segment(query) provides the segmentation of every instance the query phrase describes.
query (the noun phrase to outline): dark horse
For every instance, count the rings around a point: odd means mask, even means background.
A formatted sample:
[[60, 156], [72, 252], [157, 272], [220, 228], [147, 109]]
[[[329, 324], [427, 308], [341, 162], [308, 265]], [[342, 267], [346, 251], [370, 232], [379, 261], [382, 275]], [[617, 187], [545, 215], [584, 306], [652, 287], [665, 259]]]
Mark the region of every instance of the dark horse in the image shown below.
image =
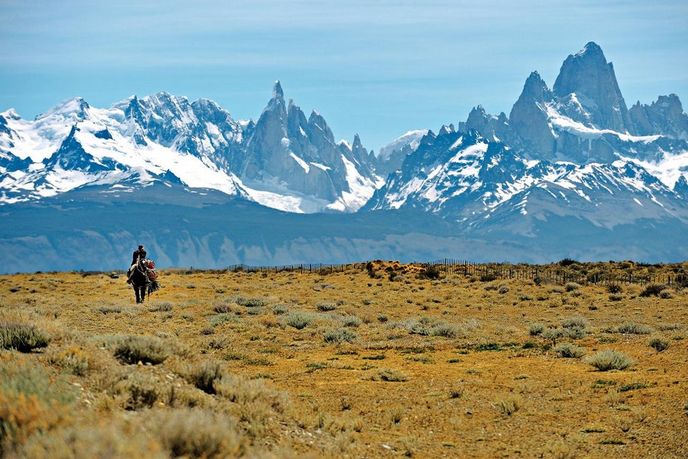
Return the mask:
[[150, 282], [147, 275], [145, 271], [146, 269], [140, 261], [134, 266], [130, 277], [130, 281], [133, 288], [135, 292], [136, 303], [143, 303], [145, 299], [147, 288]]
[[143, 303], [147, 294], [149, 296], [159, 288], [157, 281], [154, 278], [154, 273], [151, 272], [141, 259], [140, 261], [133, 266], [133, 270], [130, 277], [130, 282], [135, 292], [136, 303]]

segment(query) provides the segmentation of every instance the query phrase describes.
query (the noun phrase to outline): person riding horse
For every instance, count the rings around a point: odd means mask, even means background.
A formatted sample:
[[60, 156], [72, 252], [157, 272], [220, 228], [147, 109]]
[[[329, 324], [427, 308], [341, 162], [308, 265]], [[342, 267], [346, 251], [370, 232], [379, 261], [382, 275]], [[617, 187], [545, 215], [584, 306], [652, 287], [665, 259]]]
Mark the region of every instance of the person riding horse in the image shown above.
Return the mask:
[[135, 265], [137, 264], [139, 260], [143, 260], [146, 259], [147, 253], [143, 245], [139, 245], [137, 249], [133, 253], [132, 261], [131, 265]]
[[140, 303], [144, 301], [147, 288], [151, 294], [154, 289], [150, 289], [151, 283], [149, 267], [144, 261], [146, 260], [147, 254], [143, 245], [139, 245], [136, 251], [133, 252], [132, 259], [132, 263], [129, 269], [127, 277], [127, 283], [131, 284], [135, 291], [136, 302]]

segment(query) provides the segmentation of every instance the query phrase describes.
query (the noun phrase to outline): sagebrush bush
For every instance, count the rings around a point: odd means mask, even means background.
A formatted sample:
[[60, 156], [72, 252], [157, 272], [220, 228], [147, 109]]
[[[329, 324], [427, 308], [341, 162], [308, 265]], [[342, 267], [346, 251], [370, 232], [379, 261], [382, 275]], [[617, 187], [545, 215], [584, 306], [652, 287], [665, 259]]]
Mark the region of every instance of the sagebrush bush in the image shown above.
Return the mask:
[[337, 306], [333, 303], [325, 302], [321, 302], [323, 303], [318, 303], [316, 304], [316, 308], [318, 311], [325, 312], [331, 311], [335, 310]]
[[586, 319], [582, 317], [576, 317], [572, 318], [566, 319], [561, 323], [563, 327], [568, 329], [575, 328], [580, 328], [584, 329], [586, 328], [588, 324]]
[[428, 265], [423, 268], [418, 274], [417, 278], [422, 279], [436, 280], [441, 277], [441, 273], [438, 267], [434, 265]]
[[654, 338], [653, 338], [648, 342], [649, 346], [656, 350], [656, 351], [661, 352], [667, 349], [670, 345], [668, 341], [658, 337]]
[[560, 339], [567, 335], [564, 329], [554, 328], [547, 328], [539, 335], [543, 338], [550, 341], [554, 344]]
[[529, 334], [532, 336], [537, 336], [542, 334], [545, 329], [544, 325], [540, 323], [534, 323], [536, 324], [532, 324], [529, 328]]
[[341, 320], [343, 325], [346, 327], [351, 327], [355, 328], [360, 326], [362, 322], [362, 320], [358, 317], [354, 315], [350, 315], [346, 316], [344, 316]]
[[114, 350], [114, 356], [125, 363], [131, 364], [135, 364], [139, 362], [146, 363], [157, 364], [161, 363], [169, 356], [169, 352], [168, 348], [163, 341], [155, 337], [143, 336], [127, 336], [117, 343]]
[[652, 330], [648, 326], [640, 324], [634, 323], [624, 323], [617, 328], [617, 333], [628, 334], [650, 334]]
[[303, 329], [314, 321], [314, 318], [311, 314], [303, 312], [296, 311], [289, 313], [285, 316], [284, 323], [289, 326], [290, 326], [299, 330]]
[[666, 288], [664, 285], [660, 284], [652, 284], [648, 285], [643, 289], [639, 295], [640, 297], [659, 296], [660, 293]]
[[372, 379], [377, 381], [396, 382], [404, 382], [408, 380], [407, 376], [400, 372], [396, 370], [384, 369], [379, 371], [374, 375]]
[[559, 343], [554, 349], [555, 354], [559, 357], [564, 358], [579, 358], [585, 354], [585, 349], [581, 347], [571, 343]]
[[505, 285], [500, 285], [498, 289], [498, 293], [501, 294], [505, 294], [509, 292], [509, 287]]
[[344, 342], [351, 342], [356, 339], [356, 334], [345, 328], [341, 328], [339, 329], [329, 330], [324, 333], [324, 341], [328, 343], [333, 343], [338, 344]]
[[619, 284], [611, 284], [607, 286], [607, 292], [611, 294], [619, 294], [623, 292], [623, 287]]
[[673, 296], [670, 290], [668, 289], [664, 289], [659, 293], [659, 297], [663, 299], [669, 299], [673, 297]]
[[173, 307], [173, 305], [169, 302], [159, 302], [155, 303], [150, 307], [147, 309], [151, 312], [168, 312], [172, 311]]
[[122, 376], [122, 378], [115, 382], [112, 387], [113, 392], [119, 396], [123, 405], [126, 410], [134, 411], [153, 407], [156, 402], [165, 398], [165, 386], [152, 376], [138, 373], [131, 373]]
[[268, 303], [264, 299], [258, 298], [251, 298], [237, 297], [235, 301], [239, 305], [251, 308], [254, 307], [261, 307], [266, 305]]
[[146, 432], [127, 429], [119, 423], [108, 422], [97, 426], [85, 425], [66, 427], [32, 435], [17, 451], [17, 457], [28, 458], [54, 458], [58, 459], [79, 458], [125, 458], [144, 457], [148, 459], [170, 459], [170, 454], [164, 451], [159, 443], [151, 438]]
[[633, 364], [632, 360], [624, 354], [620, 352], [612, 350], [603, 350], [588, 358], [586, 362], [600, 371], [621, 370], [628, 368]]
[[156, 436], [168, 452], [170, 457], [202, 457], [207, 458], [238, 457], [241, 447], [238, 430], [235, 421], [225, 415], [202, 409], [186, 409], [182, 410], [166, 410], [155, 413], [149, 422], [151, 425], [150, 429], [155, 432]]
[[521, 402], [520, 399], [515, 396], [507, 396], [497, 400], [494, 405], [497, 410], [502, 414], [508, 416], [512, 415], [520, 409]]
[[572, 292], [577, 290], [581, 288], [581, 285], [575, 282], [569, 282], [565, 284], [565, 290], [568, 292]]
[[445, 323], [439, 323], [435, 325], [430, 329], [430, 334], [433, 336], [438, 336], [448, 338], [456, 338], [459, 334], [459, 330], [457, 326], [451, 324]]
[[217, 362], [211, 362], [205, 361], [187, 368], [184, 375], [187, 380], [197, 388], [209, 394], [215, 394], [217, 390], [215, 386], [217, 382], [221, 380], [224, 375], [221, 365]]
[[85, 376], [92, 366], [92, 360], [90, 354], [82, 348], [78, 346], [70, 346], [70, 347], [56, 351], [48, 356], [48, 362], [59, 367], [76, 376]]
[[75, 388], [60, 378], [56, 379], [50, 376], [42, 366], [12, 359], [0, 363], [0, 457], [4, 457], [5, 448], [13, 448], [21, 444], [34, 432], [46, 431], [58, 425], [64, 420], [68, 413], [63, 407], [74, 402], [76, 395]]
[[50, 339], [48, 336], [34, 326], [17, 323], [2, 323], [0, 326], [0, 349], [13, 349], [22, 352], [29, 352], [35, 349], [44, 348], [48, 346]]
[[287, 313], [288, 311], [288, 307], [282, 304], [277, 304], [279, 305], [275, 305], [272, 310], [273, 314], [278, 315], [282, 315]]

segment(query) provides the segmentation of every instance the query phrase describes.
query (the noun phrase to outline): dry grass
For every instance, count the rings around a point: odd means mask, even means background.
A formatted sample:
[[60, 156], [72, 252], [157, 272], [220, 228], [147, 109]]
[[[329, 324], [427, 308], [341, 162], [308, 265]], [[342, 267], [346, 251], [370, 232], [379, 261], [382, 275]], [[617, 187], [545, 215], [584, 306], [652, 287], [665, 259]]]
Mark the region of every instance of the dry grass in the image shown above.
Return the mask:
[[[124, 281], [102, 274], [85, 278], [76, 272], [0, 276], [0, 324], [5, 324], [0, 352], [0, 429], [2, 453], [10, 457], [306, 457], [396, 457], [406, 455], [421, 457], [688, 457], [688, 417], [685, 413], [688, 389], [688, 291], [663, 285], [648, 289], [638, 285], [595, 286], [583, 283], [560, 286], [523, 280], [500, 280], [443, 273], [393, 262], [374, 262], [369, 269], [327, 274], [172, 271], [162, 273], [163, 289], [154, 295], [153, 302], [136, 306]], [[566, 264], [568, 271], [593, 276], [608, 270], [622, 274], [631, 264]], [[655, 275], [678, 268], [643, 265], [633, 269]], [[612, 351], [620, 353], [634, 365], [624, 366]]]

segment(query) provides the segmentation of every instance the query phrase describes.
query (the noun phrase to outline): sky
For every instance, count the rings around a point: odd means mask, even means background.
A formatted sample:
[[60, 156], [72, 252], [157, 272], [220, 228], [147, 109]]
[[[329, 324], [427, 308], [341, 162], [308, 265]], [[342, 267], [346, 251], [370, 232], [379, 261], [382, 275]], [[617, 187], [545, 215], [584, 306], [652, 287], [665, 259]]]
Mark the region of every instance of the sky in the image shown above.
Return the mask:
[[551, 88], [563, 60], [590, 41], [598, 42], [613, 65], [628, 106], [636, 101], [649, 102], [661, 94], [677, 93], [685, 104], [688, 98], [688, 1], [551, 1], [345, 0], [157, 1], [151, 0], [67, 1], [0, 0], [0, 111], [13, 107], [25, 118], [31, 118], [66, 99], [81, 95], [93, 106], [105, 107], [134, 94], [141, 96], [162, 91], [195, 99], [203, 97], [215, 100], [237, 119], [257, 118], [270, 97], [274, 81], [280, 79], [286, 95], [307, 113], [316, 108], [328, 121], [337, 138], [350, 139], [358, 132], [365, 146], [377, 149], [408, 130], [438, 127], [465, 120], [470, 109], [480, 103], [490, 113], [509, 112], [530, 72], [537, 69]]

